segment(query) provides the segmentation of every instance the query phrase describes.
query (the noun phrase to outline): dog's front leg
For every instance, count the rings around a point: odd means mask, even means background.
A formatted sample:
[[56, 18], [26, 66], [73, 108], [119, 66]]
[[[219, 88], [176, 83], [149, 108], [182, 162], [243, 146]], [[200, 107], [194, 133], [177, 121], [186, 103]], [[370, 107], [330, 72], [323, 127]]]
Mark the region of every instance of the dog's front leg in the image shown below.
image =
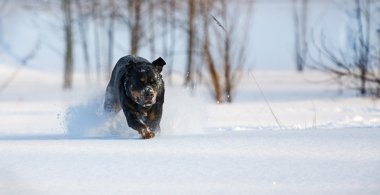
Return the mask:
[[150, 129], [148, 125], [146, 125], [142, 117], [138, 117], [138, 121], [145, 127], [141, 129], [140, 130], [139, 132], [142, 136], [142, 138], [147, 139], [153, 138], [155, 135], [155, 133]]
[[143, 116], [139, 113], [130, 113], [127, 115], [127, 120], [129, 127], [133, 128], [134, 129], [140, 133], [143, 139], [149, 139], [154, 137], [155, 135], [155, 134], [144, 121]]

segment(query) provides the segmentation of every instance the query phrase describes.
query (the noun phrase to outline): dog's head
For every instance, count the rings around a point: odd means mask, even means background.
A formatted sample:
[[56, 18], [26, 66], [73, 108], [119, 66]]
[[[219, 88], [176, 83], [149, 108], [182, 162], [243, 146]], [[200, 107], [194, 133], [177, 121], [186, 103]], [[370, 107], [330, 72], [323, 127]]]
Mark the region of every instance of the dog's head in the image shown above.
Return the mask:
[[155, 104], [157, 99], [157, 95], [163, 90], [164, 84], [161, 74], [163, 66], [167, 63], [162, 58], [161, 57], [151, 63], [144, 62], [135, 64], [131, 66], [124, 83], [124, 86], [126, 91], [126, 95], [130, 97], [134, 102], [143, 107], [149, 107]]

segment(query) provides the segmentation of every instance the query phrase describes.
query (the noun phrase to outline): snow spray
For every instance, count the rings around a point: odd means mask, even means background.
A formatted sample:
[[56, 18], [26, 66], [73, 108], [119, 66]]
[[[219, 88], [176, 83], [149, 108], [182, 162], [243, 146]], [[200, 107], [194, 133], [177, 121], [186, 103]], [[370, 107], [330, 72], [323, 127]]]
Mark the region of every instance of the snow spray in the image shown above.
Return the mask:
[[[132, 137], [134, 138], [139, 137], [138, 132], [128, 127], [126, 119], [122, 111], [117, 114], [112, 115], [104, 111], [103, 108], [104, 99], [103, 95], [99, 95], [94, 98], [83, 102], [77, 105], [71, 106], [67, 109], [65, 117], [67, 128], [67, 135], [71, 138], [100, 137]], [[189, 91], [185, 89], [172, 87], [166, 89], [165, 102], [163, 108], [163, 114], [161, 122], [161, 131], [158, 136], [178, 135], [189, 134], [199, 134], [205, 131], [204, 130], [206, 119], [206, 103], [195, 96], [190, 96]]]

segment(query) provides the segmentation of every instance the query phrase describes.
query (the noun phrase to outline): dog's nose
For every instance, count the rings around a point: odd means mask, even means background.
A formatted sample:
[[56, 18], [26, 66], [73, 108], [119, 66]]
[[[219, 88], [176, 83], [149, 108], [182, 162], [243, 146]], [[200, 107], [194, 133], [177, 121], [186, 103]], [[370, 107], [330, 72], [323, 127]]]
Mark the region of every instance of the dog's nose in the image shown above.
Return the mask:
[[150, 100], [153, 99], [154, 93], [153, 89], [149, 87], [148, 87], [144, 89], [144, 94], [145, 98]]

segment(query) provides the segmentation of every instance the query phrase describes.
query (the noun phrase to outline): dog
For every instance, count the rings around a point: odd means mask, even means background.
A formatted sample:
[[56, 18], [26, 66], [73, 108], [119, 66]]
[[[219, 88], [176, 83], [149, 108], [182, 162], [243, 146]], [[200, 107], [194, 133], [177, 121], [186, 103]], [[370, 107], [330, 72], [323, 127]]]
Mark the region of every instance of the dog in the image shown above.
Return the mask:
[[156, 134], [160, 132], [160, 123], [162, 115], [165, 90], [164, 82], [161, 74], [163, 67], [166, 63], [161, 57], [151, 62], [141, 57], [129, 55], [119, 59], [114, 68], [109, 82], [106, 89], [104, 105], [104, 111], [112, 113], [117, 113], [122, 109], [126, 118], [129, 127], [137, 131], [141, 135], [143, 139], [148, 139], [153, 138]]

